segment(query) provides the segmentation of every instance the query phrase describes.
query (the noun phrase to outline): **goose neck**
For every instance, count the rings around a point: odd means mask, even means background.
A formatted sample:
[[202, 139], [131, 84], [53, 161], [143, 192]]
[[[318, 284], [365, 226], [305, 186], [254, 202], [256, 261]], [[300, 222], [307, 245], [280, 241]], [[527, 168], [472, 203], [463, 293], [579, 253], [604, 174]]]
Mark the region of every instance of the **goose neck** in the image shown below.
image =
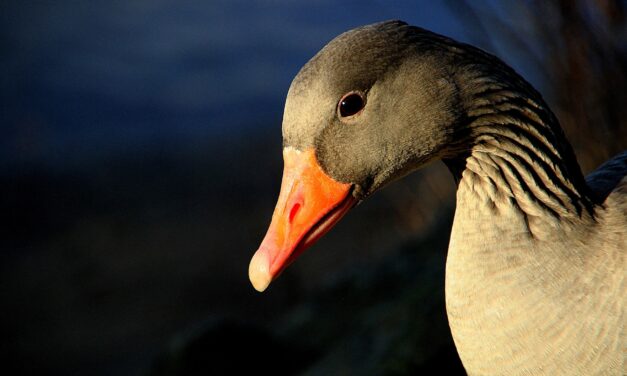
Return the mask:
[[565, 221], [578, 222], [583, 218], [594, 219], [595, 203], [588, 193], [588, 189], [574, 154], [554, 116], [538, 94], [527, 84], [515, 89], [487, 81], [484, 86], [476, 85], [463, 126], [458, 130], [459, 152], [457, 156], [445, 161], [458, 183], [458, 206], [462, 195], [471, 196], [484, 206], [483, 210], [489, 213], [495, 209], [509, 209], [525, 217], [527, 222]]

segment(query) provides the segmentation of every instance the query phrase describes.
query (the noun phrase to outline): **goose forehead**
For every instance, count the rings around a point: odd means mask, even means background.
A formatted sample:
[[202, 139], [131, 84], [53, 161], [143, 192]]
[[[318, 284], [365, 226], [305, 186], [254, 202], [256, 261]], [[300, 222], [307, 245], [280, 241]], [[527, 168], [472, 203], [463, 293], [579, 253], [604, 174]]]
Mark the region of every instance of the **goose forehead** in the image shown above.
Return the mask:
[[321, 80], [340, 86], [345, 82], [352, 84], [367, 84], [393, 66], [398, 65], [402, 58], [413, 51], [407, 48], [412, 44], [413, 29], [403, 23], [393, 22], [385, 22], [355, 29], [342, 34], [331, 41], [314, 56], [301, 70], [294, 80], [294, 86], [308, 86], [312, 80]]
[[407, 36], [409, 26], [399, 21], [388, 21], [351, 30], [335, 38], [321, 50], [305, 65], [294, 79], [290, 87], [286, 101], [283, 120], [283, 135], [285, 144], [300, 147], [312, 146], [316, 133], [334, 117], [338, 100], [347, 92], [353, 90], [368, 91], [375, 82], [382, 79], [392, 68], [401, 65], [406, 56], [411, 56], [411, 51], [407, 48], [411, 42]]

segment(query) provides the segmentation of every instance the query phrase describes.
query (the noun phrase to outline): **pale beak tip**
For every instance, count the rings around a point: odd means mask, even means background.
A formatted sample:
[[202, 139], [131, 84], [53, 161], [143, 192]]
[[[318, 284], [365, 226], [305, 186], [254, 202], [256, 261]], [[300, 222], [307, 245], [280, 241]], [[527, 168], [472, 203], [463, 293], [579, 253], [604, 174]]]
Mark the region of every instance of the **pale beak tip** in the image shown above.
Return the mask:
[[251, 260], [249, 267], [249, 278], [253, 286], [257, 291], [262, 292], [266, 289], [272, 280], [272, 278], [269, 269], [269, 260], [266, 253], [259, 250], [255, 254]]

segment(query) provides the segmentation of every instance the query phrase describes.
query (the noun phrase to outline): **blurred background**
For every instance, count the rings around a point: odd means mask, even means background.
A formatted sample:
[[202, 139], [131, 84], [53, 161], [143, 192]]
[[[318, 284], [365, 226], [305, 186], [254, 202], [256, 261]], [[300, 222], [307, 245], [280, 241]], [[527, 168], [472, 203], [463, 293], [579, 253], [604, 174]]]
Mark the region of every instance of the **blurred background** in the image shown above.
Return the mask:
[[0, 127], [0, 208], [3, 220], [0, 254], [0, 351], [5, 374], [182, 375], [257, 369], [278, 374], [417, 374], [433, 369], [463, 374], [448, 331], [443, 300], [443, 270], [454, 201], [454, 182], [440, 162], [394, 184], [352, 211], [336, 228], [291, 266], [263, 295], [254, 291], [247, 280], [248, 261], [266, 232], [279, 188], [281, 171], [281, 118], [285, 93], [298, 69], [335, 35], [359, 25], [397, 18], [488, 50], [505, 60], [542, 92], [564, 126], [585, 173], [627, 146], [626, 49], [625, 2], [620, 0], [478, 1], [291, 1], [287, 0], [211, 1], [135, 0], [99, 2], [6, 0], [0, 6]]

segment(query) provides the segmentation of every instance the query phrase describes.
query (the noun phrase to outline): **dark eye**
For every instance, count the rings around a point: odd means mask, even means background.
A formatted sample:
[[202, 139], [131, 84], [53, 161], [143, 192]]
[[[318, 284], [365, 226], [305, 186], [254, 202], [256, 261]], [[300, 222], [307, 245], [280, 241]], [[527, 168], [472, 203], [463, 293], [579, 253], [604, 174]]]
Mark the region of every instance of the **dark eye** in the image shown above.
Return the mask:
[[363, 109], [365, 105], [365, 101], [363, 97], [360, 93], [355, 92], [351, 92], [343, 96], [338, 105], [339, 109], [339, 113], [341, 117], [346, 117], [351, 116], [356, 114]]

